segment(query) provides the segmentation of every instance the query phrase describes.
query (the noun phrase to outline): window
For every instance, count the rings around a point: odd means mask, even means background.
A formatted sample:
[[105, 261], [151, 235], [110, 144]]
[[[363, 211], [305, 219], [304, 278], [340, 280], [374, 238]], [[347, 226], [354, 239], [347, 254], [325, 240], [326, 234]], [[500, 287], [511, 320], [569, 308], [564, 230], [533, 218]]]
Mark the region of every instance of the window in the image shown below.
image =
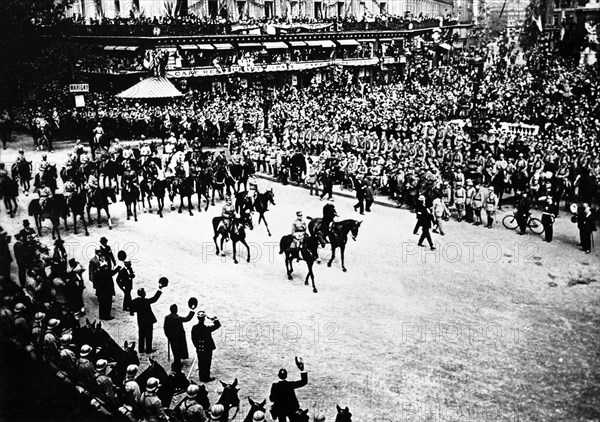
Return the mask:
[[274, 12], [273, 9], [273, 2], [271, 1], [265, 1], [264, 5], [265, 15], [266, 18], [270, 18], [273, 17]]
[[345, 14], [345, 4], [342, 2], [338, 2], [337, 5], [337, 14], [339, 17], [343, 17]]
[[208, 3], [208, 8], [209, 16], [214, 19], [215, 18], [217, 17], [218, 11], [218, 2], [215, 0], [209, 0]]
[[322, 3], [320, 2], [314, 2], [314, 18], [317, 19], [321, 19], [322, 17]]
[[246, 2], [244, 1], [238, 1], [237, 4], [238, 14], [240, 19], [245, 18], [246, 16]]
[[379, 5], [379, 12], [382, 16], [383, 15], [387, 14], [387, 3], [383, 2], [380, 2]]

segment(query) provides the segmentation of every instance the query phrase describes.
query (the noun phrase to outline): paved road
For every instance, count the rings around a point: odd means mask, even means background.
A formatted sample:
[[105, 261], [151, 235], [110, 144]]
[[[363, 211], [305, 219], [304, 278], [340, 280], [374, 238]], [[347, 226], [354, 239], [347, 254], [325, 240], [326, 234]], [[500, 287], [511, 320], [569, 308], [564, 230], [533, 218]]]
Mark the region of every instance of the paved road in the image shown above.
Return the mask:
[[[126, 221], [124, 203], [111, 205], [114, 229], [90, 227], [90, 237], [65, 234], [67, 251], [81, 261], [88, 261], [101, 236], [106, 236], [114, 250], [127, 250], [137, 275], [135, 288], [144, 287], [153, 295], [159, 276], [167, 276], [171, 282], [154, 308], [160, 322], [155, 327], [156, 358], [167, 366], [166, 345], [161, 325], [171, 303], [177, 303], [183, 314], [189, 296], [198, 297], [202, 310], [220, 317], [224, 327], [214, 335], [217, 343], [212, 374], [229, 383], [238, 377], [241, 398], [265, 399], [280, 367], [287, 367], [291, 379], [296, 378], [293, 357], [303, 356], [309, 373], [309, 386], [297, 391], [302, 406], [322, 411], [333, 421], [337, 404], [350, 407], [356, 421], [441, 420], [587, 420], [600, 418], [600, 332], [598, 276], [600, 267], [598, 248], [589, 256], [578, 250], [576, 228], [565, 215], [557, 220], [555, 241], [549, 245], [535, 235], [519, 236], [497, 224], [491, 230], [449, 221], [445, 237], [434, 235], [437, 251], [416, 247], [417, 237], [412, 234], [415, 218], [409, 211], [377, 206], [363, 217], [352, 211], [352, 199], [336, 198], [336, 207], [342, 219], [355, 218], [363, 221], [357, 241], [349, 241], [346, 256], [347, 273], [341, 272], [339, 259], [328, 269], [324, 263], [314, 267], [318, 293], [303, 285], [306, 269], [302, 262], [295, 264], [294, 280], [287, 281], [282, 256], [278, 254], [278, 239], [289, 232], [297, 209], [310, 216], [320, 216], [323, 203], [299, 187], [282, 186], [262, 179], [259, 189], [274, 188], [276, 205], [266, 214], [273, 236], [269, 238], [263, 225], [248, 233], [252, 259], [234, 265], [229, 244], [226, 257], [215, 256], [210, 219], [220, 214], [221, 204], [193, 216], [167, 211], [162, 220], [155, 213], [140, 213], [138, 222]], [[119, 309], [123, 297], [118, 293], [113, 309], [116, 319], [104, 325], [119, 342], [137, 339], [135, 319]], [[18, 217], [11, 221], [2, 213], [2, 224], [9, 233], [17, 231], [29, 200], [21, 197]], [[97, 318], [97, 302], [89, 285], [85, 297], [89, 318]], [[48, 157], [62, 164], [67, 152], [59, 149]], [[214, 402], [221, 387], [217, 382], [207, 386]], [[2, 155], [4, 163], [15, 159], [14, 149]], [[48, 223], [43, 238], [50, 244]], [[37, 162], [41, 153], [27, 153]], [[247, 405], [236, 419], [246, 415]], [[185, 361], [186, 373], [193, 362]], [[322, 257], [327, 258], [330, 250], [323, 250]]]

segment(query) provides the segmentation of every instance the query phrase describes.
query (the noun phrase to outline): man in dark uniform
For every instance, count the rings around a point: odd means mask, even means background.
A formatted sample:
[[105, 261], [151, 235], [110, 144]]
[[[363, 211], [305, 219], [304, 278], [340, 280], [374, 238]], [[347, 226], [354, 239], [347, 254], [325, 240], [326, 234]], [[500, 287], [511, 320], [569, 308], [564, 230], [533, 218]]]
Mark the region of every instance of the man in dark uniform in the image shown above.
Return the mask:
[[327, 240], [331, 229], [331, 225], [333, 224], [334, 218], [338, 216], [337, 212], [334, 205], [332, 201], [328, 201], [323, 208], [323, 216], [321, 224], [321, 231], [323, 234], [325, 240]]
[[518, 201], [516, 213], [516, 218], [519, 228], [519, 234], [524, 235], [526, 231], [531, 205], [531, 201], [528, 197], [526, 192], [523, 192], [519, 200]]
[[271, 389], [269, 399], [273, 404], [271, 408], [271, 413], [274, 420], [276, 419], [280, 422], [286, 422], [287, 417], [291, 420], [296, 411], [300, 408], [298, 400], [295, 393], [295, 389], [305, 386], [308, 382], [308, 377], [307, 373], [304, 369], [304, 365], [301, 359], [296, 358], [296, 364], [301, 373], [301, 379], [293, 382], [287, 381], [287, 370], [281, 369], [278, 374], [280, 381], [273, 383]]
[[13, 250], [18, 269], [18, 279], [21, 286], [24, 287], [26, 282], [26, 275], [29, 264], [29, 260], [27, 258], [27, 253], [26, 248], [23, 242], [21, 232], [14, 235], [16, 241], [13, 246]]
[[25, 219], [24, 221], [23, 219], [23, 229], [19, 232], [22, 236], [23, 241], [27, 241], [28, 236], [35, 237], [36, 233], [35, 229], [31, 228], [29, 220]]
[[156, 395], [159, 385], [159, 379], [152, 377], [147, 380], [145, 392], [141, 395], [140, 401], [143, 417], [143, 421], [150, 422], [168, 421], [169, 420], [164, 410], [161, 400]]
[[321, 201], [326, 195], [328, 195], [328, 199], [331, 199], [333, 194], [332, 195], [333, 183], [333, 177], [328, 167], [320, 174], [320, 180], [323, 186], [323, 190], [321, 195], [320, 196]]
[[[135, 275], [131, 266], [131, 261], [124, 261], [124, 266], [120, 268], [118, 273], [116, 282], [119, 287], [124, 293], [123, 310], [128, 311], [131, 305], [132, 300], [131, 295], [131, 291], [133, 287], [133, 279]], [[119, 251], [119, 255], [122, 252], [124, 251]]]
[[170, 346], [172, 350], [175, 363], [181, 363], [181, 359], [189, 359], [186, 337], [183, 325], [184, 322], [190, 322], [194, 315], [194, 313], [191, 309], [186, 317], [182, 317], [177, 314], [178, 308], [176, 304], [170, 306], [170, 314], [165, 317], [163, 327]]
[[593, 215], [590, 208], [589, 204], [585, 203], [579, 208], [581, 209], [578, 213], [577, 220], [580, 236], [580, 241], [582, 250], [587, 254], [591, 253], [591, 240], [593, 232], [597, 230], [596, 229]]
[[216, 316], [211, 319], [214, 325], [210, 326], [205, 325], [206, 313], [200, 310], [197, 315], [199, 320], [198, 324], [193, 327], [191, 332], [192, 342], [197, 352], [199, 378], [201, 382], [212, 382], [215, 378], [210, 376], [212, 357], [213, 352], [216, 348], [215, 344], [212, 338], [212, 332], [222, 327]]
[[138, 297], [131, 302], [130, 309], [130, 315], [137, 313], [138, 331], [139, 335], [138, 340], [138, 349], [139, 353], [152, 353], [157, 350], [152, 348], [153, 324], [157, 322], [157, 320], [151, 308], [151, 304], [155, 303], [160, 297], [162, 293], [162, 285], [159, 285], [159, 289], [152, 298], [147, 299], [145, 290], [142, 288], [138, 289]]
[[113, 269], [110, 268], [110, 264], [106, 261], [102, 261], [100, 267], [96, 269], [93, 277], [93, 281], [96, 291], [96, 295], [98, 299], [99, 319], [104, 320], [110, 320], [115, 319], [111, 315], [113, 297], [115, 294], [115, 290], [113, 277], [119, 270], [119, 268]]
[[419, 218], [418, 224], [422, 229], [422, 233], [418, 242], [418, 246], [424, 246], [423, 242], [426, 238], [430, 246], [431, 250], [437, 249], [433, 245], [432, 239], [431, 238], [430, 231], [432, 224], [433, 220], [433, 216], [430, 212], [426, 207], [423, 212]]
[[354, 206], [354, 210], [360, 209], [360, 214], [364, 216], [364, 206], [365, 190], [365, 186], [363, 180], [359, 178], [355, 179], [355, 185], [356, 197], [358, 201]]
[[99, 249], [101, 253], [105, 258], [108, 263], [109, 268], [112, 268], [112, 266], [116, 265], [115, 257], [114, 256], [110, 246], [108, 246], [108, 242], [107, 238], [103, 237], [101, 237], [100, 241], [101, 247], [100, 245]]
[[413, 234], [416, 235], [418, 234], [419, 227], [421, 227], [422, 220], [423, 214], [427, 212], [427, 209], [425, 203], [425, 197], [424, 195], [420, 195], [416, 204], [415, 209], [416, 214], [417, 222], [413, 230]]
[[178, 404], [177, 408], [181, 415], [183, 420], [187, 422], [203, 422], [208, 421], [204, 410], [197, 400], [199, 399], [200, 387], [195, 384], [190, 384], [187, 389], [185, 399]]
[[[553, 225], [556, 217], [558, 213], [558, 208], [556, 204], [554, 204], [553, 199], [550, 195], [545, 198], [547, 202], [543, 205], [542, 212], [542, 218], [541, 218], [544, 229], [544, 234], [545, 236], [544, 241], [551, 242], [553, 238]], [[541, 197], [540, 200], [544, 200]]]

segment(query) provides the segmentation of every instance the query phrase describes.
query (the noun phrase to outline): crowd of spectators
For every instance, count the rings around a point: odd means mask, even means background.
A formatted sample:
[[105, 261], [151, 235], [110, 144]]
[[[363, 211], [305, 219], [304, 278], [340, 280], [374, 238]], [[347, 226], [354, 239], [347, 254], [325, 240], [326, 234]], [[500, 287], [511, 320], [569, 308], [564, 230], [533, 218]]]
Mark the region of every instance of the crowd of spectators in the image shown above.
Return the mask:
[[[339, 31], [384, 30], [402, 30], [428, 28], [444, 25], [455, 25], [459, 21], [451, 15], [434, 17], [423, 14], [415, 15], [407, 12], [403, 15], [384, 14], [375, 16], [366, 12], [362, 17], [349, 16], [337, 16], [316, 18], [308, 16], [291, 16], [283, 17], [277, 16], [257, 18], [247, 17], [233, 20], [224, 13], [225, 17], [218, 15], [203, 17], [192, 14], [181, 16], [146, 17], [132, 13], [129, 17], [108, 18], [104, 17], [79, 19], [73, 17], [47, 20], [40, 19], [34, 23], [48, 31], [72, 34], [158, 36], [171, 35], [223, 35], [258, 28], [265, 33], [272, 27], [284, 25], [286, 31], [303, 31], [307, 25], [313, 25], [310, 30]], [[314, 28], [315, 24], [322, 26]]]

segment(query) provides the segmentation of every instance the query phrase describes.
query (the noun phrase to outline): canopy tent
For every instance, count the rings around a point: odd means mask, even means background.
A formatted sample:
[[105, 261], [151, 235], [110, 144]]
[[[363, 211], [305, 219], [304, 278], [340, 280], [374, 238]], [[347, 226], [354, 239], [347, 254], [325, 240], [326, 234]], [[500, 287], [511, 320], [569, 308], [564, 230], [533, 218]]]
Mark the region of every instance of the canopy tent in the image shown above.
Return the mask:
[[163, 77], [152, 77], [141, 81], [135, 85], [117, 95], [117, 97], [124, 98], [138, 99], [147, 98], [165, 98], [178, 97], [183, 95], [173, 84]]

